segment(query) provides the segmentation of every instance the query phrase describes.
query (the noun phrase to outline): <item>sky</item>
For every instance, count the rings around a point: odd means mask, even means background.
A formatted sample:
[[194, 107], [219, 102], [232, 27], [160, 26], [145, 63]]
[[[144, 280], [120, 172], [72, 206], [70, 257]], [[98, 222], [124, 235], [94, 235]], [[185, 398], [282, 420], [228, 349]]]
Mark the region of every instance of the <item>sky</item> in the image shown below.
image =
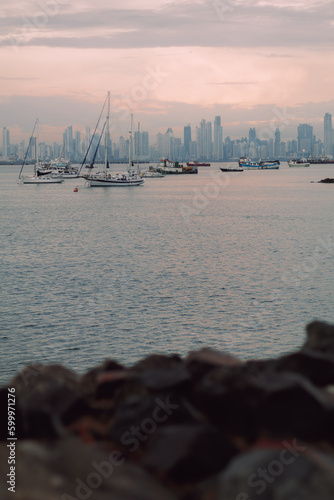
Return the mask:
[[203, 118], [213, 122], [215, 115], [221, 115], [224, 137], [235, 138], [248, 135], [249, 127], [255, 127], [260, 138], [270, 137], [276, 128], [280, 128], [282, 140], [296, 138], [298, 123], [311, 123], [317, 136], [323, 141], [323, 117], [326, 112], [334, 113], [334, 0], [198, 0], [193, 1], [141, 0], [40, 0], [36, 1], [12, 0], [0, 8], [0, 126], [10, 128], [11, 142], [28, 137], [37, 116], [40, 121], [40, 140], [62, 142], [62, 133], [67, 126], [82, 130], [87, 126], [94, 127], [107, 92], [111, 92], [111, 120], [114, 137], [128, 134], [131, 112], [142, 129], [154, 134], [172, 127], [176, 137], [183, 137], [183, 127], [189, 123], [194, 128]]

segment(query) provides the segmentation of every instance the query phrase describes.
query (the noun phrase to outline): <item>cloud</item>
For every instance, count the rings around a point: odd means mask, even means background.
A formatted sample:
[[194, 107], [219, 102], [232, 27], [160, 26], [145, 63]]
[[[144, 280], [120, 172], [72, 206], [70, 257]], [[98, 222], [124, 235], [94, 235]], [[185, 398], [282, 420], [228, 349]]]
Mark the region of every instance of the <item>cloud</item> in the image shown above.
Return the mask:
[[87, 48], [119, 48], [195, 46], [218, 47], [279, 46], [302, 46], [320, 43], [328, 47], [332, 42], [332, 31], [316, 29], [321, 24], [330, 26], [327, 9], [334, 3], [326, 0], [318, 2], [299, 2], [297, 7], [292, 2], [272, 3], [266, 1], [228, 2], [231, 7], [225, 14], [223, 19], [219, 15], [220, 11], [226, 4], [225, 0], [218, 0], [198, 2], [160, 2], [150, 9], [147, 4], [134, 8], [132, 2], [120, 9], [100, 0], [92, 6], [91, 3], [75, 4], [70, 7], [66, 4], [57, 4], [57, 9], [50, 10], [51, 14], [43, 11], [43, 4], [22, 14], [0, 18], [0, 24], [2, 31], [0, 42], [1, 46], [16, 45]]
[[[136, 114], [145, 116], [155, 127], [161, 119], [163, 125], [176, 123], [186, 116], [182, 111], [212, 110], [226, 106], [222, 111], [255, 110], [259, 105], [296, 106], [300, 102], [316, 103], [331, 102], [334, 76], [330, 62], [334, 58], [333, 40], [333, 0], [272, 0], [199, 0], [195, 1], [145, 0], [123, 0], [117, 3], [106, 0], [46, 0], [39, 3], [17, 0], [13, 0], [3, 6], [0, 16], [0, 62], [2, 69], [0, 102], [9, 106], [1, 107], [4, 126], [16, 117], [15, 124], [24, 126], [27, 117], [35, 116], [34, 107], [44, 103], [46, 109], [45, 120], [52, 120], [56, 128], [68, 123], [91, 123], [103, 94], [110, 88], [114, 100], [125, 99]], [[169, 75], [148, 89], [146, 84], [150, 74], [156, 67]], [[17, 99], [22, 99], [21, 119], [18, 114]], [[143, 99], [133, 99], [140, 92]], [[229, 123], [239, 122], [231, 116]]]

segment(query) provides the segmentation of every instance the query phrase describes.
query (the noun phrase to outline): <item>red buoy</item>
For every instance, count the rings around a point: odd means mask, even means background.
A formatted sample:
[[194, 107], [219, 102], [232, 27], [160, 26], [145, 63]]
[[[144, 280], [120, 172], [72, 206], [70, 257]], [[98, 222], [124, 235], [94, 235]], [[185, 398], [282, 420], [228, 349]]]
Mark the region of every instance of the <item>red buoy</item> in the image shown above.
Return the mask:
[[78, 192], [78, 187], [75, 187], [74, 190], [74, 192]]

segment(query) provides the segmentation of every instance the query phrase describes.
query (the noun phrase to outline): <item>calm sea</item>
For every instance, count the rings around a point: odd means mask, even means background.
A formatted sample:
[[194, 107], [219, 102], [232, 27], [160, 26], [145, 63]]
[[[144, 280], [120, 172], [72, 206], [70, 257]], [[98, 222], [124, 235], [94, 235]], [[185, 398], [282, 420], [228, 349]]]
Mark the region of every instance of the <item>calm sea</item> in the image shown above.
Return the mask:
[[59, 185], [17, 185], [18, 166], [0, 166], [1, 218], [1, 356], [0, 361], [1, 383], [6, 382], [23, 367], [32, 362], [62, 363], [80, 373], [110, 357], [128, 365], [151, 353], [186, 353], [206, 346], [227, 351], [243, 359], [272, 357], [298, 348], [304, 341], [306, 324], [316, 318], [334, 323], [334, 225], [333, 220], [334, 186], [316, 183], [321, 179], [334, 176], [334, 165], [290, 169], [285, 162], [278, 171], [259, 171], [223, 174], [217, 164], [201, 168], [198, 175], [171, 176], [146, 180], [144, 186], [128, 188], [87, 188], [82, 179], [70, 179]]

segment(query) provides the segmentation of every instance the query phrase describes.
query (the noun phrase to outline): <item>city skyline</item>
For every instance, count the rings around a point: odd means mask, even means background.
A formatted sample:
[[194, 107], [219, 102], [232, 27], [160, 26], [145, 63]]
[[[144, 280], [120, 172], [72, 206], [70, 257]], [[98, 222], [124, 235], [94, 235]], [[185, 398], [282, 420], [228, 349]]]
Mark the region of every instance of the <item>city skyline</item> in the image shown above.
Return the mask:
[[1, 13], [0, 62], [2, 67], [0, 101], [0, 126], [11, 128], [13, 138], [29, 134], [35, 119], [39, 118], [46, 140], [56, 137], [68, 126], [93, 126], [105, 92], [111, 90], [112, 120], [117, 134], [125, 136], [131, 112], [149, 132], [163, 132], [172, 124], [175, 135], [182, 136], [185, 115], [189, 123], [194, 124], [209, 116], [220, 116], [231, 138], [246, 135], [249, 128], [269, 128], [274, 121], [284, 137], [291, 138], [299, 123], [311, 123], [318, 137], [323, 126], [323, 115], [334, 108], [333, 87], [334, 77], [330, 62], [333, 58], [332, 36], [334, 23], [334, 2], [330, 0], [301, 0], [297, 3], [290, 0], [248, 0], [197, 0], [194, 4], [184, 0], [175, 1], [157, 0], [154, 5], [146, 0], [124, 0], [121, 5], [98, 0], [92, 5], [89, 1], [43, 0], [36, 5], [23, 0], [14, 0], [3, 8]]
[[[200, 123], [194, 127], [189, 124], [183, 127], [183, 138], [175, 137], [172, 127], [168, 128], [165, 134], [159, 133], [150, 138], [149, 132], [141, 129], [139, 122], [132, 136], [132, 158], [139, 160], [156, 160], [163, 157], [181, 161], [192, 159], [218, 161], [247, 156], [253, 159], [262, 158], [277, 158], [284, 159], [298, 156], [310, 156], [318, 158], [322, 156], [334, 157], [334, 134], [331, 114], [327, 112], [323, 118], [323, 139], [316, 136], [312, 125], [303, 123], [298, 125], [295, 138], [287, 141], [282, 140], [281, 130], [264, 128], [258, 130], [254, 127], [249, 128], [248, 135], [234, 139], [224, 134], [224, 130], [220, 116], [215, 116], [213, 122], [202, 119]], [[34, 158], [35, 144], [39, 146], [39, 157], [50, 160], [59, 157], [63, 157], [67, 160], [81, 163], [86, 156], [88, 145], [92, 144], [91, 151], [97, 150], [98, 157], [104, 157], [104, 145], [108, 142], [109, 160], [120, 160], [128, 158], [131, 135], [117, 137], [110, 135], [110, 129], [101, 141], [101, 130], [96, 130], [93, 135], [90, 127], [85, 127], [85, 134], [69, 125], [64, 131], [61, 145], [55, 141], [51, 144], [40, 140], [38, 127], [33, 138], [30, 138], [29, 159]], [[3, 127], [2, 136], [2, 160], [9, 158], [14, 160], [22, 159], [26, 149], [26, 144], [24, 140], [17, 145], [10, 140], [10, 131], [7, 127]]]

